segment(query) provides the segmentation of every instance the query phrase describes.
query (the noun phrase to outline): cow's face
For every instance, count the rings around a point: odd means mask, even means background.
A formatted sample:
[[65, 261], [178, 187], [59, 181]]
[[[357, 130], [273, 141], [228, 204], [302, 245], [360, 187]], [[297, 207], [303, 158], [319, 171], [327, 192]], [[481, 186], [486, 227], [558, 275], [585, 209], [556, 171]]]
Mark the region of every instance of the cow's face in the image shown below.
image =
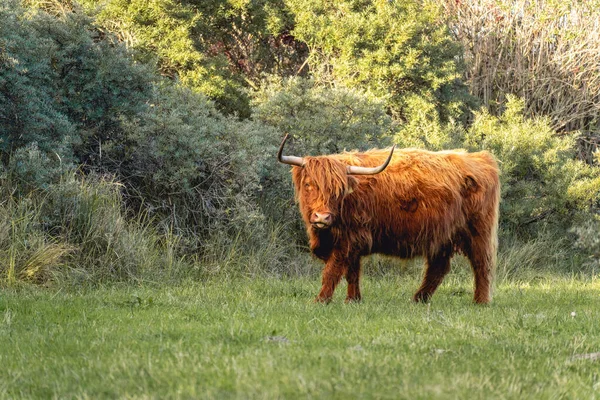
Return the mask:
[[352, 192], [357, 185], [357, 179], [352, 175], [375, 175], [383, 171], [389, 165], [395, 146], [394, 144], [386, 160], [380, 166], [370, 167], [351, 165], [345, 165], [333, 156], [308, 157], [284, 156], [283, 152], [284, 146], [289, 136], [286, 134], [280, 146], [277, 156], [279, 162], [293, 166], [292, 173], [297, 197], [305, 223], [315, 229], [327, 229], [339, 222], [339, 218], [345, 198]]
[[327, 157], [305, 157], [304, 167], [294, 167], [292, 172], [297, 197], [302, 215], [306, 223], [316, 230], [328, 229], [339, 222], [339, 218], [345, 197], [353, 191], [358, 179], [347, 174], [345, 165], [334, 159]]

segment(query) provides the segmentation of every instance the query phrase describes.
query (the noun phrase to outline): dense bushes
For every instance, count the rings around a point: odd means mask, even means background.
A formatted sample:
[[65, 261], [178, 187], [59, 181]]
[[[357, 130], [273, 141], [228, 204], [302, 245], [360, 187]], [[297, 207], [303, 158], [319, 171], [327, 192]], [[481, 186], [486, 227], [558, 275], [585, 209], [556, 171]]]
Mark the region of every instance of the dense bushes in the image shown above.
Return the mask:
[[7, 163], [7, 155], [10, 151], [35, 142], [44, 152], [53, 151], [60, 154], [65, 161], [71, 161], [72, 150], [71, 145], [75, 131], [75, 126], [62, 111], [55, 96], [56, 72], [52, 65], [52, 54], [57, 50], [53, 40], [37, 30], [32, 23], [23, 22], [23, 11], [19, 11], [17, 2], [0, 2], [0, 131], [2, 135], [0, 139], [0, 149], [3, 161]]
[[288, 4], [295, 16], [295, 26], [293, 32], [297, 38], [306, 42], [310, 50], [307, 62], [315, 79], [324, 84], [366, 89], [386, 100], [393, 116], [406, 122], [407, 116], [405, 110], [407, 98], [417, 96], [434, 107], [442, 121], [462, 117], [464, 102], [468, 97], [465, 86], [458, 80], [460, 68], [456, 61], [461, 47], [452, 39], [446, 26], [440, 18], [441, 9], [435, 2], [406, 0], [398, 2], [381, 1], [369, 2], [352, 0], [332, 2], [324, 0], [289, 0]]
[[235, 230], [259, 217], [252, 199], [259, 187], [263, 171], [271, 164], [275, 153], [278, 134], [268, 127], [252, 122], [242, 123], [232, 118], [223, 117], [206, 98], [187, 89], [167, 84], [157, 88], [147, 111], [124, 123], [126, 146], [116, 143], [105, 151], [118, 165], [115, 170], [127, 189], [130, 199], [175, 231], [205, 237], [212, 232], [231, 228]]
[[61, 20], [44, 13], [26, 14], [15, 1], [6, 1], [0, 7], [0, 43], [2, 67], [0, 71], [0, 128], [2, 132], [1, 150], [6, 161], [6, 154], [23, 146], [35, 142], [42, 151], [55, 153], [65, 162], [97, 163], [102, 142], [118, 139], [122, 118], [135, 115], [144, 109], [153, 78], [143, 66], [133, 63], [124, 48], [107, 38], [101, 39], [88, 18], [78, 13], [67, 13]]
[[155, 65], [162, 75], [176, 79], [184, 85], [207, 96], [216, 103], [218, 109], [227, 114], [236, 114], [242, 117], [248, 117], [250, 113], [248, 92], [244, 88], [257, 86], [263, 73], [292, 74], [301, 65], [306, 46], [297, 42], [288, 33], [290, 22], [289, 12], [283, 1], [226, 2], [218, 0], [207, 0], [179, 2], [173, 1], [148, 2], [144, 0], [124, 1], [81, 0], [86, 9], [94, 14], [98, 24], [116, 35], [133, 50], [138, 60]]
[[552, 128], [548, 118], [525, 119], [523, 102], [509, 96], [505, 111], [501, 117], [495, 117], [484, 111], [477, 114], [474, 122], [466, 134], [465, 143], [471, 149], [486, 149], [492, 151], [500, 161], [502, 185], [502, 195], [501, 216], [504, 227], [534, 235], [550, 225], [563, 232], [573, 223], [577, 224], [588, 218], [590, 210], [597, 206], [600, 195], [600, 170], [581, 161], [575, 159], [575, 138], [571, 136], [559, 136]]
[[528, 100], [505, 96], [499, 109], [477, 108], [461, 80], [461, 48], [452, 38], [438, 6], [428, 1], [369, 2], [343, 1], [332, 5], [324, 1], [232, 2], [129, 2], [84, 0], [83, 10], [76, 4], [30, 0], [26, 9], [9, 0], [0, 5], [0, 275], [9, 280], [46, 281], [58, 272], [87, 281], [168, 277], [185, 269], [200, 276], [208, 272], [280, 273], [305, 271], [300, 250], [306, 241], [293, 197], [288, 167], [276, 163], [275, 154], [284, 132], [293, 136], [287, 151], [298, 155], [323, 154], [397, 144], [438, 150], [451, 148], [486, 149], [496, 154], [502, 171], [501, 242], [514, 249], [530, 249], [521, 242], [552, 243], [568, 253], [577, 237], [583, 250], [594, 252], [597, 242], [588, 240], [594, 228], [584, 224], [600, 207], [600, 169], [576, 160], [576, 135], [557, 134], [555, 120], [532, 113]]

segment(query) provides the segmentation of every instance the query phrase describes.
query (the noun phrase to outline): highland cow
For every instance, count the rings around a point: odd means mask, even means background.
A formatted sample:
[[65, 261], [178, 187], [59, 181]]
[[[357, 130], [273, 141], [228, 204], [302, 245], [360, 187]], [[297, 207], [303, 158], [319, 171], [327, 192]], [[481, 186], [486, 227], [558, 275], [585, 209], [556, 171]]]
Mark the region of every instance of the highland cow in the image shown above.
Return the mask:
[[376, 253], [406, 258], [423, 256], [427, 262], [422, 283], [412, 299], [418, 302], [428, 301], [450, 269], [450, 258], [459, 251], [469, 259], [474, 275], [474, 302], [487, 304], [491, 299], [491, 288], [496, 261], [498, 214], [500, 188], [498, 167], [492, 155], [487, 152], [468, 153], [462, 150], [434, 152], [415, 149], [393, 150], [374, 150], [313, 157], [283, 156], [283, 149], [288, 136], [285, 136], [278, 153], [278, 161], [292, 165], [292, 176], [298, 203], [307, 230], [311, 252], [325, 263], [322, 275], [322, 287], [315, 301], [329, 303], [342, 276], [346, 278], [348, 285], [346, 301], [359, 301], [361, 297], [359, 284], [362, 257]]

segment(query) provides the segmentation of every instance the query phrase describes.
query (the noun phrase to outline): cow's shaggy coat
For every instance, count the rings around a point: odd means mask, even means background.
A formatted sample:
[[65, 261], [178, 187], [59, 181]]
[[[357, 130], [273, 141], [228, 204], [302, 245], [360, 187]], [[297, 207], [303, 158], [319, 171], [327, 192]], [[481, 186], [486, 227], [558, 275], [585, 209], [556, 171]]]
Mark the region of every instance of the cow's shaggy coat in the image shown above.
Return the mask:
[[[450, 268], [450, 259], [454, 253], [461, 252], [469, 258], [474, 273], [475, 285], [474, 301], [478, 303], [490, 302], [490, 291], [496, 262], [498, 211], [500, 189], [498, 167], [493, 157], [488, 152], [470, 153], [462, 151], [432, 152], [414, 149], [396, 150], [389, 166], [378, 175], [347, 175], [346, 165], [371, 167], [383, 164], [390, 150], [373, 150], [362, 153], [355, 152], [315, 157], [304, 157], [304, 167], [294, 166], [292, 172], [298, 202], [307, 230], [313, 254], [325, 262], [322, 279], [322, 288], [316, 301], [329, 302], [342, 275], [348, 280], [347, 301], [361, 300], [359, 285], [361, 256], [378, 253], [406, 258], [425, 256], [426, 268], [422, 285], [414, 296], [414, 301], [428, 301]], [[310, 222], [316, 212], [330, 215], [331, 223], [325, 227]]]

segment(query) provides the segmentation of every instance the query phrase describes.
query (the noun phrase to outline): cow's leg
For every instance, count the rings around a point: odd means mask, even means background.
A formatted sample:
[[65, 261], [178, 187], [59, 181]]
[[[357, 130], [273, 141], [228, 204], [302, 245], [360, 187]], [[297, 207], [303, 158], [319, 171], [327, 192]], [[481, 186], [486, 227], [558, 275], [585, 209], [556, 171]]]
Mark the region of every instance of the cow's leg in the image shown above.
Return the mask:
[[472, 239], [468, 250], [466, 254], [471, 264], [474, 274], [475, 287], [474, 296], [474, 302], [482, 304], [488, 303], [491, 299], [491, 288], [494, 272], [494, 253], [495, 249], [491, 248], [489, 239], [479, 236]]
[[347, 260], [334, 254], [326, 263], [325, 267], [322, 274], [322, 287], [315, 301], [316, 302], [329, 303], [331, 300], [336, 287], [340, 281], [343, 275], [347, 273], [349, 265]]
[[444, 277], [450, 270], [450, 259], [452, 255], [452, 248], [448, 246], [441, 249], [433, 255], [427, 257], [426, 268], [423, 281], [420, 287], [413, 297], [414, 302], [427, 302], [431, 297], [442, 281]]
[[359, 284], [360, 276], [360, 270], [361, 268], [360, 259], [350, 261], [346, 274], [346, 279], [348, 283], [348, 288], [346, 300], [345, 299], [346, 303], [351, 302], [357, 302], [361, 300], [361, 296]]

